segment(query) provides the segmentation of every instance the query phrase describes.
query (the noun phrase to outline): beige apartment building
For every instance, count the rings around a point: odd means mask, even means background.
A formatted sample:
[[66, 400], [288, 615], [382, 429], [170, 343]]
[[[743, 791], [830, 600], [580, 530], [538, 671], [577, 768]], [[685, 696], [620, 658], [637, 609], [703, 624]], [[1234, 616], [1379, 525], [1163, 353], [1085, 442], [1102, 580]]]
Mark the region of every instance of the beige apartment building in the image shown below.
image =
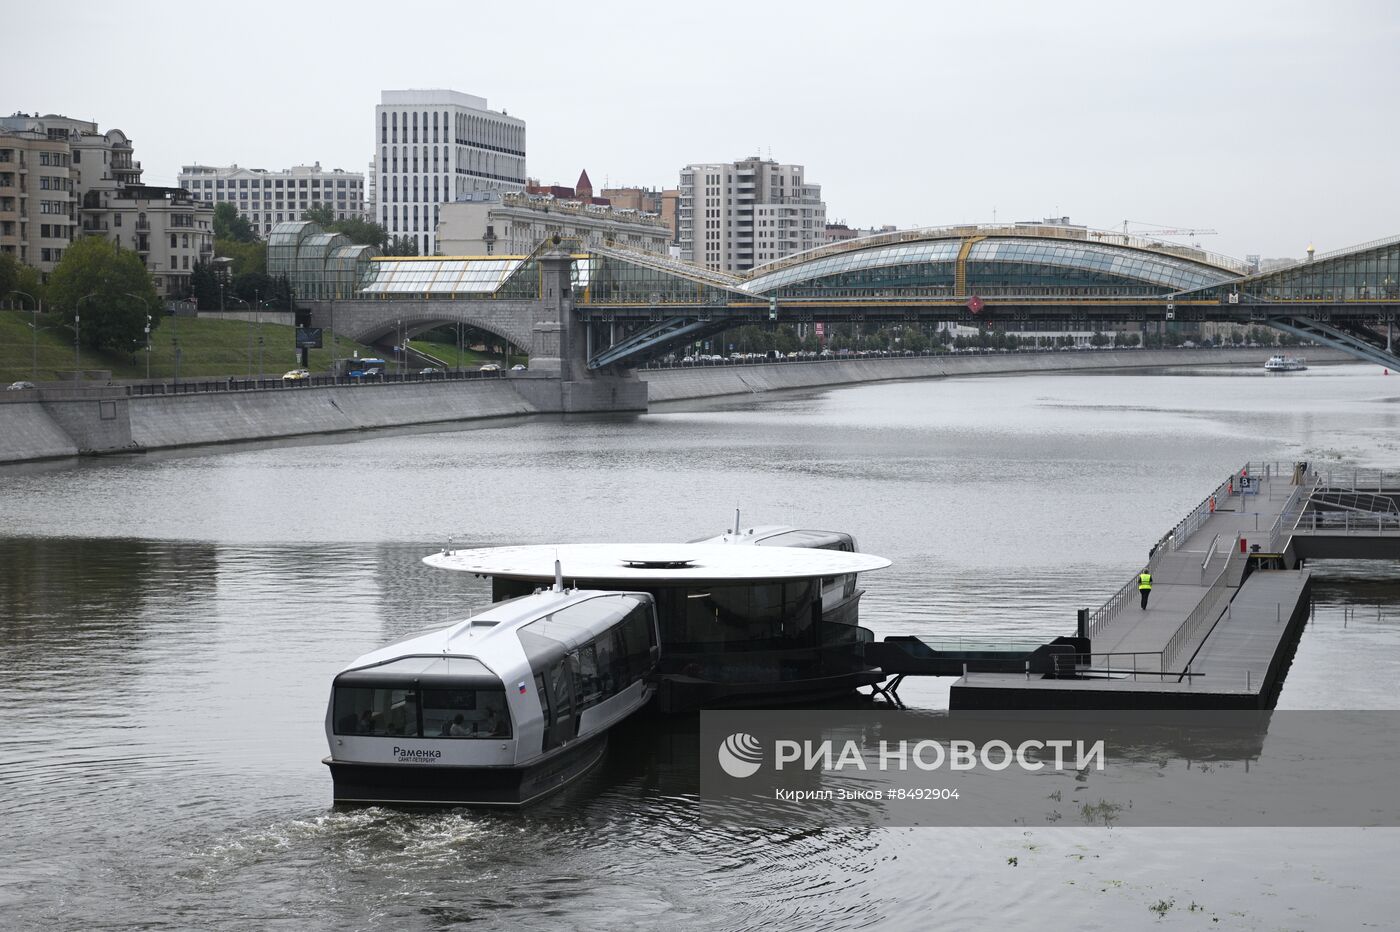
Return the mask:
[[553, 234], [579, 241], [583, 246], [611, 244], [665, 254], [671, 240], [671, 229], [658, 215], [638, 211], [557, 199], [550, 196], [482, 191], [473, 193], [440, 208], [440, 218], [435, 234], [440, 254], [452, 256], [527, 255]]
[[[142, 185], [142, 164], [134, 159], [132, 142], [119, 128], [101, 132], [96, 123], [55, 115], [20, 114], [0, 119], [0, 159], [10, 151], [16, 182], [26, 176], [24, 197], [5, 193], [6, 163], [0, 160], [0, 246], [47, 276], [62, 258], [62, 252], [77, 234], [101, 236], [137, 253], [153, 276], [158, 293], [171, 299], [188, 296], [193, 265], [213, 255], [213, 206], [200, 204], [183, 189]], [[6, 220], [13, 218], [14, 240], [4, 236]], [[23, 148], [25, 171], [18, 168]]]
[[806, 182], [802, 165], [786, 165], [754, 157], [739, 162], [690, 164], [680, 171], [678, 225], [681, 258], [710, 268], [742, 273], [772, 261], [825, 244], [826, 207], [821, 198], [821, 187]]
[[75, 196], [68, 145], [41, 132], [0, 128], [0, 250], [46, 275], [52, 271], [75, 236], [76, 217]]

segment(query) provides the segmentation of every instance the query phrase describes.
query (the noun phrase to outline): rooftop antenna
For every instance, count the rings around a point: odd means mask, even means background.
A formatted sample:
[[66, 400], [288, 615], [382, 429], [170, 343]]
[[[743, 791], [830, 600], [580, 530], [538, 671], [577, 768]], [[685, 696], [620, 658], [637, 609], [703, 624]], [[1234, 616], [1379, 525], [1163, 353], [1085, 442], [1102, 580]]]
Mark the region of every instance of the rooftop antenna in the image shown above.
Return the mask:
[[562, 568], [560, 560], [556, 557], [554, 564], [554, 570], [555, 576], [553, 590], [555, 592], [563, 592], [563, 587]]
[[740, 532], [740, 509], [736, 506], [735, 520], [733, 533], [737, 536]]

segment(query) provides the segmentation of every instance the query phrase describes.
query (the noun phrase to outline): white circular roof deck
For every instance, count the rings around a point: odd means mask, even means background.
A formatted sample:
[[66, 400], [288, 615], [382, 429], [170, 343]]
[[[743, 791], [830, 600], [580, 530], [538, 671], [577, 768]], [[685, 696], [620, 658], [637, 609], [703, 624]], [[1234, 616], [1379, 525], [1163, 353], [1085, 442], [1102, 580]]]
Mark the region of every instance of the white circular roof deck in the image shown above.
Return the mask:
[[803, 548], [742, 546], [729, 544], [642, 543], [638, 544], [576, 544], [515, 546], [454, 550], [426, 556], [423, 561], [431, 566], [488, 576], [530, 580], [553, 580], [555, 559], [561, 562], [563, 579], [657, 584], [735, 582], [810, 578], [866, 572], [888, 567], [892, 561], [875, 555]]

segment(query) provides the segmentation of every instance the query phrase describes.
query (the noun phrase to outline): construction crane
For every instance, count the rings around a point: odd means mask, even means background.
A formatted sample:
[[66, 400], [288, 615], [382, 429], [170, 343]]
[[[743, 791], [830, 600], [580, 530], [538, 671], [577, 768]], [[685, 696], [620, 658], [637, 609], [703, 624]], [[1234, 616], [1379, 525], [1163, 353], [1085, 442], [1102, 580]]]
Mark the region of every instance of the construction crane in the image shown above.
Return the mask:
[[[1136, 236], [1148, 239], [1157, 239], [1169, 237], [1187, 237], [1192, 238], [1207, 235], [1218, 235], [1215, 229], [1173, 227], [1128, 220], [1123, 220], [1122, 225], [1123, 242], [1125, 246], [1129, 236]], [[1112, 235], [1096, 231], [1093, 236], [1102, 240]], [[1199, 242], [1192, 242], [1193, 247], [1199, 248]]]

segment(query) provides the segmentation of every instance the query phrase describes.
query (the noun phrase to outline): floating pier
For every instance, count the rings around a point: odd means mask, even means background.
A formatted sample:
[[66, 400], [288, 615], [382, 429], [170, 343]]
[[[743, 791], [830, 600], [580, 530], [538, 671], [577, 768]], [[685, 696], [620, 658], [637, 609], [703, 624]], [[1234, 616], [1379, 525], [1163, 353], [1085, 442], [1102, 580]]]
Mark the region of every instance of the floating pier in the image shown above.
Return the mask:
[[[1310, 572], [1303, 566], [1308, 558], [1394, 559], [1400, 556], [1400, 476], [1375, 473], [1318, 473], [1304, 464], [1250, 463], [1230, 475], [1151, 548], [1147, 564], [1099, 609], [1081, 611], [1075, 634], [1032, 645], [990, 639], [955, 643], [935, 639], [893, 638], [867, 646], [867, 655], [893, 678], [876, 692], [897, 703], [899, 683], [908, 675], [958, 675], [949, 697], [951, 709], [1270, 709], [1310, 610]], [[1142, 570], [1152, 573], [1152, 590], [1147, 609], [1141, 607], [1137, 581]]]

